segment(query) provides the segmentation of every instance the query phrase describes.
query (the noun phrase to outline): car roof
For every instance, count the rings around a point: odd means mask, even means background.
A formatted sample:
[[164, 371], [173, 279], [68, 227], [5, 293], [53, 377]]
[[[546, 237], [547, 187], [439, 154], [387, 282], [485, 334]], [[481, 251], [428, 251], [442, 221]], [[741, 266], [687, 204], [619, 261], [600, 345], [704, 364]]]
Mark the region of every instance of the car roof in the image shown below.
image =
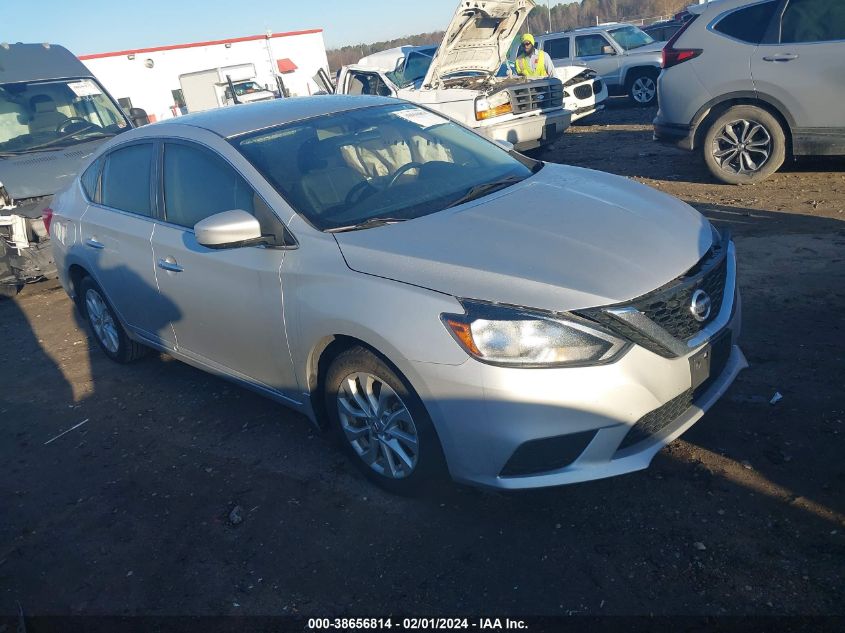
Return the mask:
[[24, 43], [8, 44], [3, 42], [0, 46], [0, 83], [9, 83], [82, 77], [93, 77], [92, 73], [78, 58], [65, 48], [59, 45]]
[[546, 34], [538, 37], [537, 39], [547, 39], [555, 37], [574, 34], [585, 34], [601, 32], [605, 32], [611, 29], [630, 26], [637, 26], [626, 23], [608, 23], [602, 25], [587, 27], [582, 27], [567, 31]]
[[163, 128], [174, 126], [191, 126], [206, 129], [225, 138], [249, 132], [323, 115], [363, 108], [398, 103], [398, 99], [374, 96], [318, 95], [307, 97], [294, 97], [229, 106], [169, 119], [138, 129], [136, 136], [143, 136], [144, 129], [155, 129], [160, 134]]

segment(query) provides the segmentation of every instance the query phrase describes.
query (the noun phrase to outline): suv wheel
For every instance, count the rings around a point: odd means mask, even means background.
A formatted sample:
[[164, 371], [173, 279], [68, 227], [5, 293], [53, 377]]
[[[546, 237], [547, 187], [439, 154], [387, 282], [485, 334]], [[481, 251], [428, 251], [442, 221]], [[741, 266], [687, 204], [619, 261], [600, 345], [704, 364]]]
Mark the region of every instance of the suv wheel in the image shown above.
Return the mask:
[[765, 110], [751, 105], [733, 106], [712, 122], [706, 133], [702, 147], [705, 161], [712, 174], [722, 182], [730, 184], [752, 184], [763, 180], [778, 170], [785, 160], [786, 141], [782, 126], [775, 117]]
[[149, 349], [130, 339], [99, 286], [90, 277], [86, 277], [80, 282], [78, 290], [79, 306], [93, 336], [99, 347], [110, 359], [122, 364], [132, 362], [145, 354]]
[[440, 480], [445, 470], [445, 464], [437, 435], [422, 402], [404, 378], [373, 352], [363, 347], [354, 347], [339, 354], [330, 365], [325, 378], [324, 396], [325, 408], [344, 449], [367, 478], [388, 491], [400, 494], [415, 494], [424, 486]]
[[657, 73], [653, 71], [639, 71], [635, 74], [632, 74], [628, 81], [628, 95], [632, 103], [638, 106], [647, 107], [655, 105], [657, 101]]

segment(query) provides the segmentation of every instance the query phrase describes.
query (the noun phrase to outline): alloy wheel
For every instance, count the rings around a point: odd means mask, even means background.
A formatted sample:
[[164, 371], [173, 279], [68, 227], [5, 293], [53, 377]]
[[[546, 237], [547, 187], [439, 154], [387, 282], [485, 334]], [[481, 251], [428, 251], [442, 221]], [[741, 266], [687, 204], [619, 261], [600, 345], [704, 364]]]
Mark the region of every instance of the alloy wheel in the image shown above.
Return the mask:
[[759, 171], [768, 161], [772, 152], [772, 138], [768, 130], [760, 123], [752, 120], [740, 119], [726, 123], [714, 139], [711, 150], [714, 159], [721, 169], [734, 174], [749, 174]]
[[107, 351], [113, 354], [117, 354], [119, 347], [119, 338], [117, 326], [108, 307], [100, 293], [93, 289], [88, 289], [85, 296], [85, 302], [88, 318], [93, 330], [99, 341]]
[[631, 93], [635, 101], [640, 104], [645, 104], [649, 103], [655, 98], [656, 92], [656, 84], [653, 78], [646, 76], [641, 76], [634, 80], [631, 90]]
[[342, 380], [337, 395], [337, 405], [342, 431], [357, 455], [373, 470], [379, 474], [392, 479], [403, 479], [412, 474], [417, 465], [419, 456], [419, 434], [407, 406], [390, 386], [377, 376], [369, 373], [355, 372]]

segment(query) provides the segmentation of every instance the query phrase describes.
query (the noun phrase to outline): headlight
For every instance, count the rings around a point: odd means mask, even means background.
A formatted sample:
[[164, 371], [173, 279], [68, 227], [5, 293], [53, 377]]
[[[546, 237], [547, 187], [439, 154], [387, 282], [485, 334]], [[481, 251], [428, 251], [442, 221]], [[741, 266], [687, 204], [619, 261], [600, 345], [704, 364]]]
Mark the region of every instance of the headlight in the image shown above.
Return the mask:
[[477, 98], [475, 102], [476, 118], [479, 121], [507, 114], [512, 112], [509, 95], [507, 91], [501, 91], [491, 95]]
[[441, 319], [456, 340], [467, 353], [480, 361], [497, 365], [524, 367], [552, 367], [602, 364], [612, 361], [628, 348], [628, 344], [590, 322], [574, 316], [549, 313], [514, 307], [464, 300], [462, 304], [467, 314], [442, 314]]

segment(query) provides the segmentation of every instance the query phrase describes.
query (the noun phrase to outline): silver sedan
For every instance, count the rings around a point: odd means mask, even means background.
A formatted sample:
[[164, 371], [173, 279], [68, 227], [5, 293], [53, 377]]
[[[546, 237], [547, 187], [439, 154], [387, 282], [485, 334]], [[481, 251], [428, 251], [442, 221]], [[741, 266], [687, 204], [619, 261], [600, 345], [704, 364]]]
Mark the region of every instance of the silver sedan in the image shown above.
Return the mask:
[[50, 228], [62, 284], [89, 323], [96, 343], [113, 361], [130, 362], [152, 348], [267, 395], [335, 431], [356, 465], [372, 480], [394, 492], [413, 492], [447, 474], [458, 481], [499, 488], [528, 488], [584, 481], [646, 468], [659, 449], [689, 428], [725, 391], [746, 363], [738, 345], [740, 308], [734, 244], [691, 207], [648, 187], [608, 174], [532, 160], [489, 141], [435, 113], [394, 99], [325, 96], [237, 106], [188, 116], [126, 132], [102, 146], [79, 177], [54, 198]]

